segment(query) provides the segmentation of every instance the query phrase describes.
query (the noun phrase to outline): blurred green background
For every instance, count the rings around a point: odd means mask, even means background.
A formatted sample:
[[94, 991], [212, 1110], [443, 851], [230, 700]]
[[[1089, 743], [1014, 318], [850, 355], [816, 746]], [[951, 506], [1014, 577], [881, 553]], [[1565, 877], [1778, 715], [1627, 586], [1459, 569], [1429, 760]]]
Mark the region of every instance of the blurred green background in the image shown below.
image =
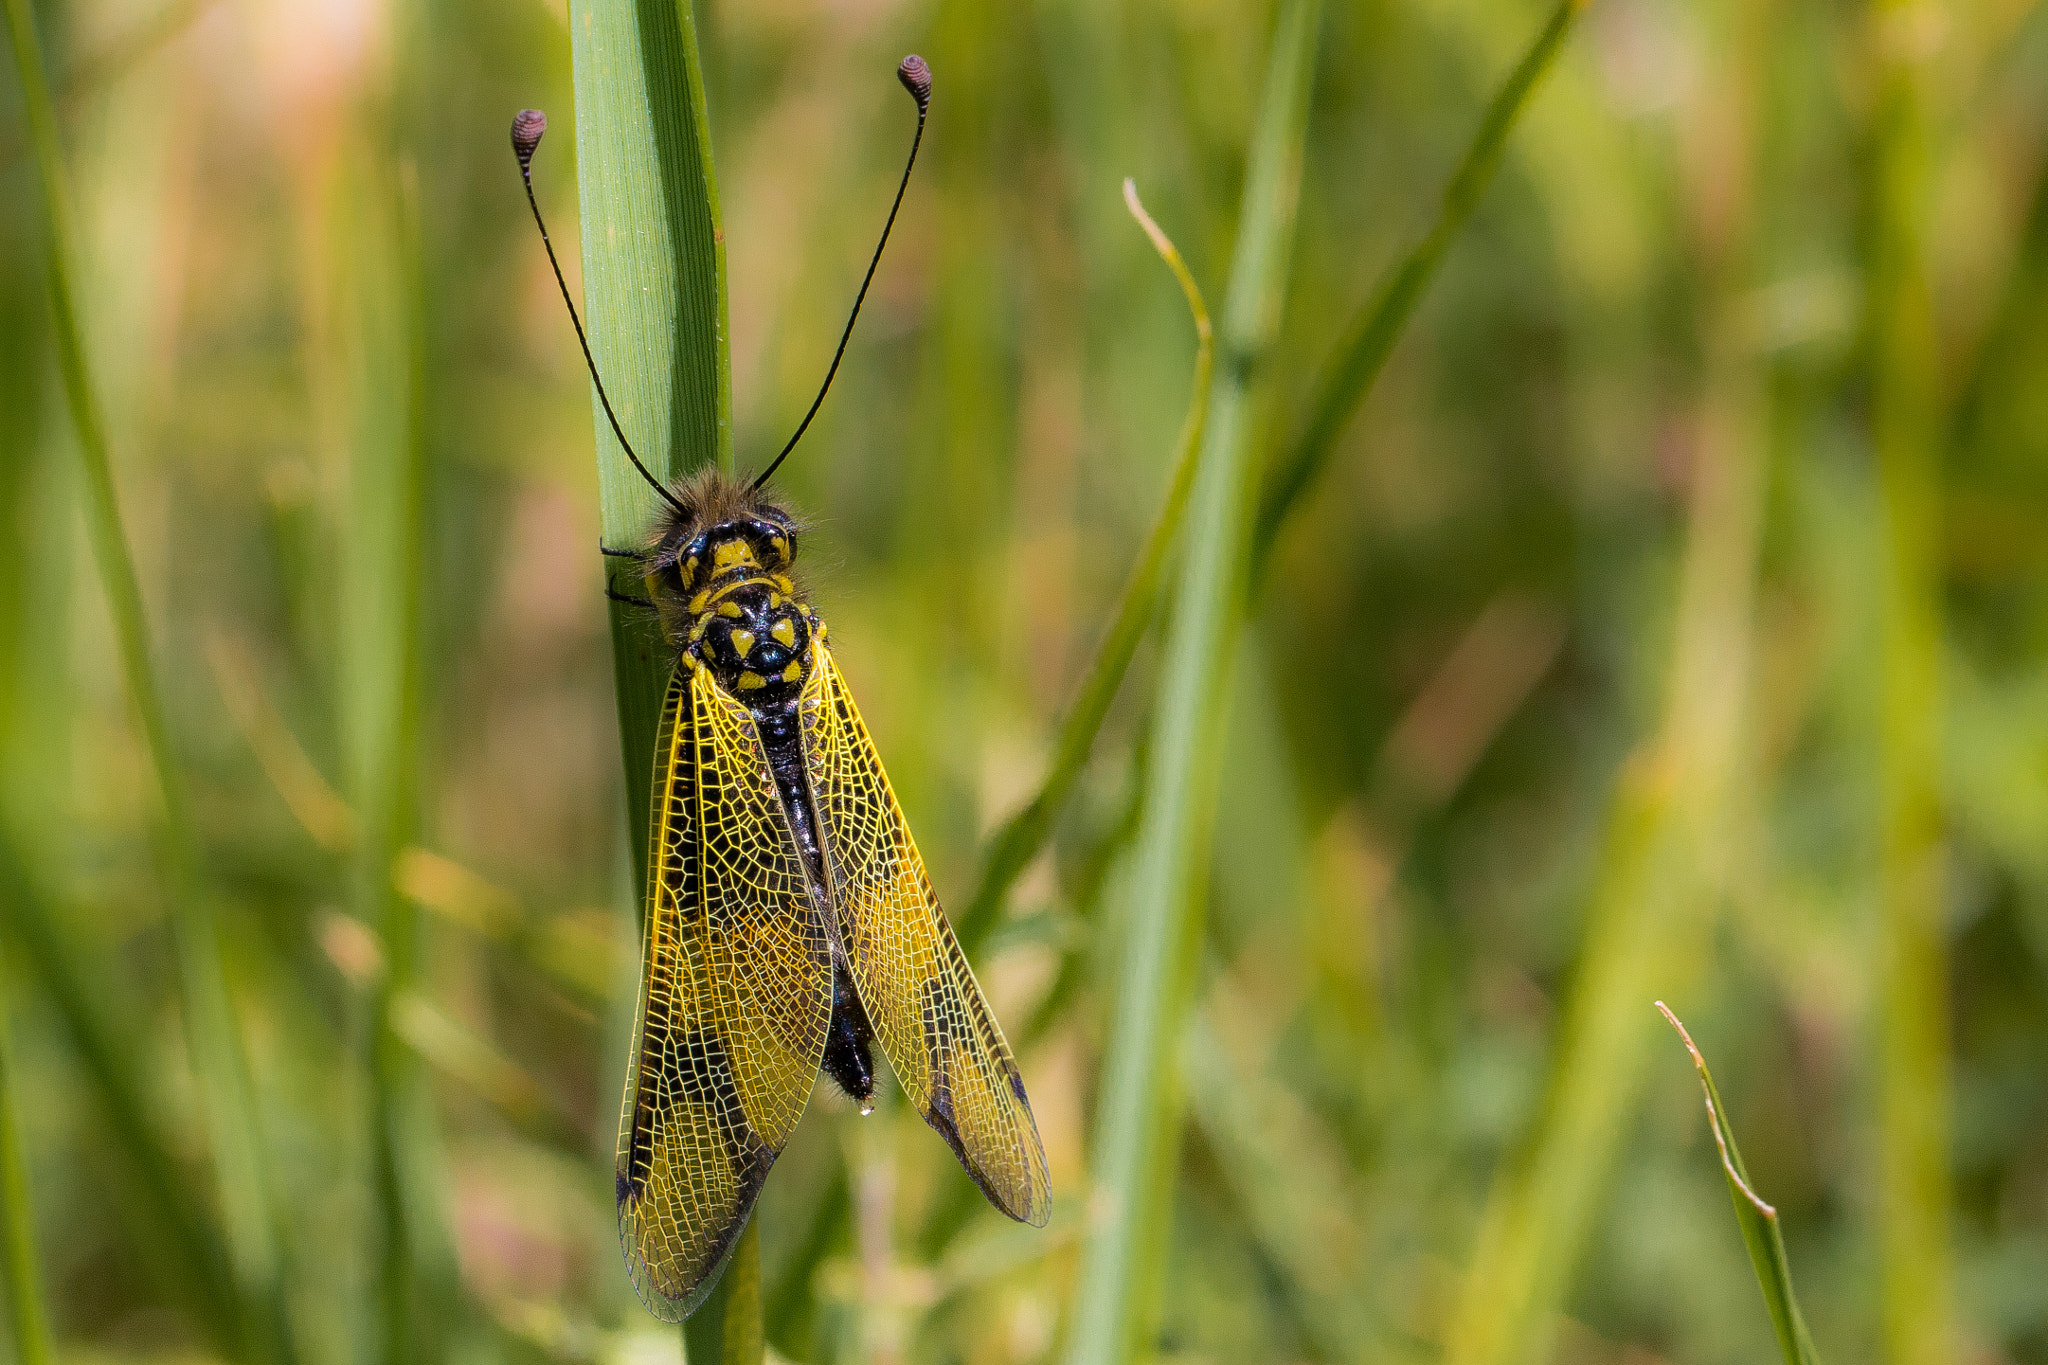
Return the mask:
[[[1669, 1000], [1712, 1060], [1752, 1177], [1780, 1210], [1808, 1321], [1829, 1360], [2048, 1362], [2048, 18], [2030, 2], [1766, 5], [1759, 0], [1592, 0], [1512, 130], [1502, 165], [1363, 407], [1281, 531], [1235, 654], [1200, 961], [1176, 1048], [1185, 1118], [1141, 1354], [1191, 1361], [1738, 1362], [1774, 1354], [1687, 1058], [1650, 1006]], [[17, 1126], [41, 1290], [64, 1359], [660, 1361], [680, 1346], [633, 1301], [615, 1243], [609, 1170], [638, 953], [598, 537], [589, 389], [505, 145], [510, 114], [540, 104], [555, 120], [535, 180], [576, 289], [577, 214], [568, 10], [556, 0], [76, 0], [36, 5], [71, 194], [70, 267], [185, 800], [168, 826], [94, 558], [45, 278], [45, 215], [18, 83], [0, 75], [0, 1072]], [[894, 186], [911, 119], [890, 68], [917, 49], [938, 76], [927, 149], [832, 398], [779, 484], [812, 522], [803, 565], [944, 899], [967, 903], [991, 829], [1030, 796], [1167, 484], [1195, 346], [1182, 300], [1118, 197], [1127, 174], [1220, 309], [1275, 9], [1260, 3], [721, 0], [698, 14], [724, 212], [738, 463], [757, 469], [808, 404]], [[793, 1361], [1034, 1361], [1061, 1356], [1090, 1213], [1089, 1160], [1158, 650], [1142, 648], [1078, 790], [975, 964], [1019, 1054], [1054, 1171], [1055, 1222], [1036, 1233], [981, 1207], [944, 1145], [898, 1102], [865, 1121], [821, 1091], [758, 1214], [770, 1349]], [[1290, 447], [1337, 345], [1436, 206], [1490, 99], [1551, 13], [1518, 0], [1367, 0], [1322, 11], [1285, 303], [1249, 432], [1255, 467]]]

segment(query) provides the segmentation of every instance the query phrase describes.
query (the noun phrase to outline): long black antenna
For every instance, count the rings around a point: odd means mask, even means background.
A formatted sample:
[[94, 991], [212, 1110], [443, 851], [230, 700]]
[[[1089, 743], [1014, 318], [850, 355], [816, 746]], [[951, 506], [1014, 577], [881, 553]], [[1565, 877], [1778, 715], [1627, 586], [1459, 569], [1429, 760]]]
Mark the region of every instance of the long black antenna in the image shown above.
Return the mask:
[[545, 114], [535, 108], [517, 113], [511, 125], [511, 140], [520, 168], [527, 198], [565, 304], [568, 309], [591, 376], [612, 429], [631, 463], [653, 489], [678, 513], [685, 511], [682, 503], [644, 465], [631, 446], [610, 403], [590, 350], [585, 333], [556, 257], [531, 184], [530, 163], [547, 126]]
[[862, 305], [901, 205], [926, 123], [932, 86], [932, 77], [927, 63], [919, 55], [911, 54], [898, 66], [897, 77], [917, 102], [918, 120], [912, 146], [888, 217], [822, 386], [796, 430], [777, 456], [749, 486], [757, 492], [792, 451], [819, 410], [839, 367]]

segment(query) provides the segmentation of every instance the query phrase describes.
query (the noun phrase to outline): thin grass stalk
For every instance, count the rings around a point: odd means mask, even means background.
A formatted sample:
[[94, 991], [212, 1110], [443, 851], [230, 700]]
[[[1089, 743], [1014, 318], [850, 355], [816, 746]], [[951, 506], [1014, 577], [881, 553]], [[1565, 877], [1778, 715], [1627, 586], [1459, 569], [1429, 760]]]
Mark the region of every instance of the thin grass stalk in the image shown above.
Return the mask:
[[1293, 237], [1321, 7], [1318, 0], [1288, 0], [1277, 16], [1262, 102], [1251, 148], [1221, 333], [1222, 379], [1215, 391], [1189, 505], [1189, 539], [1167, 628], [1148, 786], [1134, 854], [1133, 896], [1107, 1048], [1092, 1153], [1091, 1231], [1084, 1246], [1069, 1346], [1071, 1365], [1112, 1365], [1129, 1357], [1146, 1335], [1156, 1304], [1180, 1115], [1176, 1057], [1200, 928], [1202, 883], [1214, 821], [1230, 662], [1241, 616], [1256, 484], [1252, 444], [1263, 386], [1260, 369], [1278, 325]]
[[[1585, 0], [1564, 0], [1495, 94], [1442, 199], [1436, 219], [1360, 314], [1327, 368], [1311, 418], [1299, 438], [1268, 476], [1253, 536], [1252, 581], [1256, 586], [1286, 520], [1323, 471], [1346, 424], [1363, 404], [1448, 249], [1493, 178], [1508, 137], [1571, 30]], [[1162, 564], [1178, 534], [1187, 503], [1171, 490], [1120, 599], [1113, 619], [1059, 732], [1054, 760], [1037, 793], [993, 835], [980, 881], [958, 927], [970, 956], [999, 922], [1003, 898], [1044, 844], [1091, 748], [1145, 632], [1157, 611], [1164, 576], [1149, 567], [1155, 556]]]
[[1258, 583], [1281, 526], [1304, 492], [1326, 468], [1346, 427], [1364, 402], [1448, 250], [1495, 176], [1510, 133], [1534, 89], [1552, 65], [1588, 0], [1562, 0], [1490, 102], [1474, 138], [1445, 189], [1435, 222], [1383, 282], [1372, 304], [1358, 316], [1319, 383], [1308, 420], [1280, 463], [1266, 477], [1254, 538], [1253, 583]]
[[1722, 63], [1682, 112], [1699, 135], [1726, 140], [1686, 189], [1698, 237], [1696, 269], [1704, 284], [1707, 342], [1687, 526], [1662, 718], [1620, 772], [1592, 885], [1579, 959], [1552, 1048], [1544, 1102], [1520, 1155], [1504, 1165], [1488, 1196], [1462, 1290], [1446, 1329], [1446, 1365], [1504, 1365], [1540, 1357], [1556, 1309], [1569, 1285], [1645, 1082], [1655, 1028], [1643, 1007], [1647, 996], [1683, 994], [1709, 951], [1711, 925], [1745, 821], [1737, 817], [1748, 783], [1752, 642], [1769, 437], [1759, 364], [1743, 320], [1750, 284], [1750, 176], [1760, 54], [1767, 50], [1767, 11], [1755, 3], [1721, 11], [1730, 30], [1716, 51]]
[[154, 1113], [135, 1065], [132, 1039], [143, 1035], [140, 1023], [119, 1017], [105, 998], [108, 973], [85, 964], [59, 928], [59, 916], [17, 852], [13, 830], [0, 837], [0, 914], [25, 967], [50, 998], [84, 1065], [84, 1072], [104, 1113], [107, 1134], [126, 1155], [134, 1198], [123, 1203], [146, 1225], [142, 1238], [154, 1254], [148, 1257], [225, 1357], [242, 1350], [243, 1311], [227, 1252], [174, 1153], [177, 1145]]
[[346, 716], [360, 838], [356, 842], [355, 892], [358, 917], [377, 931], [384, 959], [369, 1018], [370, 1151], [379, 1210], [375, 1259], [381, 1347], [386, 1359], [433, 1361], [444, 1353], [447, 1324], [436, 1289], [447, 1258], [436, 1237], [434, 1154], [420, 1138], [431, 1122], [417, 1058], [392, 1025], [393, 1002], [417, 986], [420, 950], [419, 909], [398, 887], [394, 868], [412, 836], [418, 813], [417, 766], [421, 708], [424, 506], [428, 454], [424, 422], [425, 324], [416, 181], [409, 163], [368, 178], [376, 188], [362, 196], [381, 220], [364, 222], [358, 234], [364, 325], [359, 397], [363, 407], [351, 469], [352, 501], [345, 624]]
[[1881, 620], [1880, 788], [1881, 908], [1877, 939], [1878, 1211], [1885, 1357], [1895, 1365], [1929, 1365], [1954, 1359], [1958, 1347], [1952, 1292], [1947, 953], [1942, 924], [1944, 869], [1940, 775], [1942, 618], [1940, 450], [1943, 426], [1937, 347], [1924, 252], [1932, 196], [1927, 102], [1928, 44], [1911, 36], [1925, 14], [1903, 0], [1877, 0], [1869, 14], [1879, 81], [1872, 140], [1871, 247], [1866, 291], [1871, 362], [1869, 418], [1884, 512]]
[[1044, 843], [1085, 764], [1095, 738], [1153, 616], [1168, 559], [1192, 489], [1208, 409], [1213, 372], [1213, 328], [1202, 293], [1172, 241], [1145, 212], [1132, 180], [1124, 181], [1125, 204], [1181, 287], [1194, 323], [1197, 345], [1189, 404], [1178, 437], [1174, 469], [1164, 501], [1123, 590], [1111, 626], [1094, 657], [1061, 733], [1052, 763], [1036, 795], [995, 834], [979, 885], [956, 927], [966, 952], [972, 957], [998, 922], [1004, 895]]
[[[624, 429], [646, 466], [666, 480], [709, 465], [733, 471], [733, 442], [725, 254], [696, 14], [691, 0], [634, 0], [629, 5], [580, 2], [571, 11], [585, 310], [591, 347]], [[673, 655], [645, 610], [614, 601], [611, 624], [629, 833], [638, 892], [647, 869], [654, 734]], [[616, 549], [645, 543], [659, 502], [620, 450], [592, 390], [602, 539]], [[733, 1297], [739, 1277], [730, 1265], [720, 1285], [682, 1330], [692, 1362], [760, 1360], [758, 1269], [751, 1296]], [[726, 1330], [751, 1314], [753, 1331]]]
[[125, 677], [156, 772], [164, 818], [163, 855], [193, 1068], [203, 1095], [218, 1189], [247, 1314], [245, 1353], [282, 1361], [294, 1356], [279, 1267], [278, 1222], [240, 1031], [226, 985], [216, 929], [201, 886], [199, 856], [180, 769], [174, 758], [149, 648], [149, 634], [134, 563], [123, 530], [106, 437], [73, 296], [71, 258], [74, 245], [54, 114], [29, 0], [6, 0], [7, 15], [39, 176], [45, 213], [47, 270], [60, 368], [87, 482], [86, 523], [107, 597]]
[[36, 1242], [26, 1160], [17, 1119], [7, 1001], [0, 1001], [0, 1281], [4, 1281], [16, 1365], [51, 1365], [53, 1354]]

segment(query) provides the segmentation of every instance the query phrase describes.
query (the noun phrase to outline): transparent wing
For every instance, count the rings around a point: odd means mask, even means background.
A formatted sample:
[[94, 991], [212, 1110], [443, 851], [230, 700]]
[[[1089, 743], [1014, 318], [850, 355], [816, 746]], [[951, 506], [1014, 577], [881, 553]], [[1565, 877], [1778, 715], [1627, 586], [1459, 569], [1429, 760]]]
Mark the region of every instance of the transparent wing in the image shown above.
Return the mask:
[[832, 996], [829, 944], [752, 718], [705, 673], [679, 669], [669, 685], [657, 738], [642, 983], [636, 1040], [624, 1099], [616, 1167], [619, 1233], [636, 1292], [658, 1317], [679, 1321], [702, 1301], [735, 1243], [770, 1167], [801, 1116], [821, 1063]]
[[802, 720], [815, 802], [826, 838], [838, 924], [858, 994], [902, 1089], [949, 1144], [990, 1201], [1012, 1218], [1042, 1227], [1050, 1215], [1050, 1186], [1044, 1151], [1017, 1066], [939, 904], [868, 732], [827, 647], [814, 645], [815, 686], [805, 688]]

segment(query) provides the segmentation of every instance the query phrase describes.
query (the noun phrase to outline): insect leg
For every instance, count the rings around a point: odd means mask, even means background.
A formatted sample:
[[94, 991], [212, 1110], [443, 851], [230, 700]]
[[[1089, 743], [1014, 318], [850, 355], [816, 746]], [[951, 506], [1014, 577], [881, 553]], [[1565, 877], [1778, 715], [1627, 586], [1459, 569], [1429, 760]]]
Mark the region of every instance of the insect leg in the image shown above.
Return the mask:
[[624, 603], [651, 611], [657, 611], [656, 605], [646, 598], [619, 593], [607, 585], [605, 591], [606, 597], [610, 600]]
[[636, 550], [624, 549], [617, 549], [606, 546], [600, 541], [599, 547], [601, 554], [608, 557], [632, 559], [637, 562], [644, 562], [648, 557], [645, 553]]

